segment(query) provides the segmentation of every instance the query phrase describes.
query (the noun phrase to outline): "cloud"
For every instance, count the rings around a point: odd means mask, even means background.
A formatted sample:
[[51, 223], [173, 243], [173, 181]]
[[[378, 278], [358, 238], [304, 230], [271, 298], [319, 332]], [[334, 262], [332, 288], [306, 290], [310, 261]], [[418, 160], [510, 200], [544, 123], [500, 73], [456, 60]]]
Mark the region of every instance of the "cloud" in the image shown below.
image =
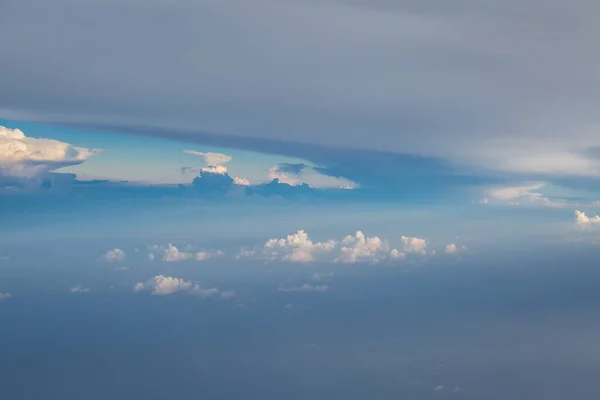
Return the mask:
[[179, 278], [176, 278], [162, 275], [158, 275], [145, 282], [140, 282], [136, 283], [133, 289], [135, 293], [145, 291], [149, 291], [154, 295], [170, 295], [179, 292], [184, 292], [206, 298], [219, 294], [219, 290], [215, 287], [211, 288], [203, 288], [196, 283]]
[[154, 261], [155, 257], [155, 255], [151, 253], [149, 253], [148, 256], [149, 261]]
[[206, 173], [210, 174], [223, 175], [227, 174], [227, 167], [222, 165], [210, 165], [201, 169], [201, 173]]
[[164, 248], [162, 260], [166, 262], [177, 262], [186, 260], [192, 258], [192, 253], [181, 251], [175, 246], [169, 243], [165, 249]]
[[249, 180], [244, 178], [234, 177], [234, 182], [232, 182], [236, 185], [245, 186], [250, 186], [250, 182]]
[[597, 215], [593, 217], [589, 217], [583, 212], [579, 210], [576, 210], [574, 214], [575, 214], [576, 223], [579, 227], [584, 228], [589, 227], [596, 224], [600, 224], [600, 215]]
[[124, 260], [125, 256], [126, 256], [125, 252], [121, 249], [117, 248], [113, 248], [115, 249], [110, 250], [105, 253], [103, 257], [105, 261], [110, 262], [118, 262]]
[[198, 261], [203, 261], [212, 258], [216, 256], [221, 256], [224, 254], [223, 251], [217, 250], [215, 251], [200, 251], [195, 254], [194, 258]]
[[82, 286], [83, 285], [77, 285], [70, 288], [70, 290], [71, 293], [85, 293], [90, 292], [90, 288]]
[[291, 287], [287, 288], [282, 287], [278, 288], [278, 291], [285, 292], [325, 292], [329, 289], [327, 285], [315, 285], [315, 286], [307, 284], [303, 284], [305, 285], [295, 287]]
[[130, 269], [130, 266], [119, 266], [114, 269], [117, 271], [122, 272], [126, 271]]
[[453, 243], [451, 243], [445, 246], [445, 253], [449, 254], [453, 254], [465, 251], [468, 249], [464, 246], [460, 246], [460, 247]]
[[38, 178], [45, 174], [63, 167], [80, 164], [92, 156], [99, 153], [99, 150], [79, 147], [56, 140], [27, 137], [20, 129], [10, 129], [0, 125], [0, 176], [11, 176], [25, 179]]
[[264, 253], [267, 258], [272, 260], [280, 258], [285, 261], [305, 263], [314, 261], [314, 253], [325, 253], [333, 251], [336, 245], [335, 241], [319, 242], [313, 242], [305, 231], [299, 229], [295, 234], [289, 235], [285, 238], [273, 239], [269, 239], [264, 246]]
[[184, 153], [188, 154], [193, 155], [199, 156], [203, 158], [204, 162], [207, 166], [214, 165], [221, 165], [227, 163], [232, 160], [232, 157], [228, 155], [220, 153], [207, 152], [203, 152], [191, 150], [184, 150]]
[[525, 185], [504, 187], [490, 189], [485, 193], [488, 195], [479, 202], [483, 204], [489, 204], [493, 202], [498, 203], [506, 203], [512, 205], [537, 205], [549, 207], [562, 207], [567, 204], [564, 202], [551, 200], [538, 191], [548, 184], [541, 182], [538, 183], [526, 184]]
[[270, 181], [277, 179], [278, 182], [292, 186], [296, 186], [302, 184], [302, 180], [298, 176], [299, 172], [297, 173], [291, 173], [287, 171], [283, 170], [278, 166], [270, 168], [268, 172], [268, 176]]
[[0, 291], [0, 301], [1, 301], [8, 298], [12, 297], [11, 293], [5, 292], [7, 293], [1, 293]]
[[426, 240], [422, 238], [413, 237], [401, 236], [401, 240], [403, 247], [404, 252], [409, 253], [417, 253], [426, 254], [427, 244]]
[[342, 245], [340, 249], [340, 255], [334, 260], [337, 262], [352, 264], [358, 262], [378, 263], [386, 254], [389, 250], [389, 245], [378, 237], [366, 237], [362, 231], [357, 231], [354, 236], [350, 235], [346, 236], [342, 241]]

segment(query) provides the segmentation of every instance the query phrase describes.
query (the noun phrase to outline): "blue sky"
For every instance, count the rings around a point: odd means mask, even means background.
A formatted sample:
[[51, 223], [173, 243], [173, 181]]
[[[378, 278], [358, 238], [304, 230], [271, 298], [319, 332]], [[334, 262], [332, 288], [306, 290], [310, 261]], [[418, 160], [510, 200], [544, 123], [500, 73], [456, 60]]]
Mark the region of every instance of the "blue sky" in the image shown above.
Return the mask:
[[53, 1], [51, 7], [36, 1], [7, 0], [0, 9], [0, 78], [0, 398], [13, 400], [50, 399], [266, 399], [553, 400], [598, 398], [599, 355], [597, 343], [599, 294], [600, 218], [599, 51], [596, 45], [598, 4], [580, 0], [566, 6], [553, 0], [521, 2], [459, 0], [451, 4], [429, 1], [293, 0]]

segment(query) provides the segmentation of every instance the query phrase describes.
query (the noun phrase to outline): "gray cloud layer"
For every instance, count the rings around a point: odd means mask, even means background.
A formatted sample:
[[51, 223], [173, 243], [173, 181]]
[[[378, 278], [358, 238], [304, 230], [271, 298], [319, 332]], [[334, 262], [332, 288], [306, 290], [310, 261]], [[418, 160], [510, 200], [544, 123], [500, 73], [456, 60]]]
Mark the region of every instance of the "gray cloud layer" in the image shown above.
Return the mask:
[[51, 7], [40, 1], [7, 0], [0, 7], [0, 52], [5, 62], [0, 64], [0, 116], [71, 122], [140, 124], [299, 142], [436, 156], [507, 171], [596, 176], [600, 171], [597, 157], [590, 156], [590, 149], [600, 145], [598, 106], [600, 99], [600, 52], [594, 41], [600, 32], [597, 22], [600, 4], [590, 1], [488, 1], [462, 0], [446, 3], [429, 0], [386, 1], [238, 0], [109, 1], [89, 0], [56, 0]]

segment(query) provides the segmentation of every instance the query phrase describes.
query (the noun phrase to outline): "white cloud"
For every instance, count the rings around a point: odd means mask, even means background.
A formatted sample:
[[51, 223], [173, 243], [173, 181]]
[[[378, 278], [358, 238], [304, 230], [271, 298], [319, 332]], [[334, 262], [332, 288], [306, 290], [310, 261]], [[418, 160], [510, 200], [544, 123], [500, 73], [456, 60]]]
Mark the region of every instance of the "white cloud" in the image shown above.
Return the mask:
[[403, 245], [403, 251], [407, 253], [417, 253], [426, 254], [427, 244], [426, 240], [423, 238], [401, 236], [401, 241]]
[[203, 261], [212, 258], [216, 256], [221, 256], [225, 253], [222, 251], [218, 250], [213, 252], [207, 251], [200, 251], [195, 254], [195, 259], [198, 261]]
[[1, 293], [0, 291], [0, 301], [1, 301], [8, 298], [12, 297], [11, 293], [5, 292], [7, 293]]
[[400, 251], [396, 249], [392, 249], [390, 252], [390, 257], [393, 259], [400, 260], [404, 260], [406, 257], [406, 253]]
[[597, 215], [593, 217], [589, 217], [583, 212], [579, 210], [576, 210], [575, 213], [576, 222], [578, 226], [583, 228], [592, 226], [592, 225], [600, 223], [600, 215]]
[[552, 201], [538, 191], [547, 185], [543, 182], [540, 182], [523, 185], [497, 188], [490, 189], [486, 191], [487, 197], [481, 200], [480, 203], [485, 204], [489, 204], [493, 202], [500, 203], [506, 203], [512, 205], [524, 205], [528, 204], [533, 205], [539, 205], [549, 207], [563, 207], [567, 203], [563, 202]]
[[250, 181], [249, 180], [244, 178], [234, 177], [234, 184], [242, 186], [248, 186], [250, 185]]
[[115, 262], [122, 261], [125, 257], [126, 256], [124, 251], [123, 250], [118, 248], [113, 249], [106, 252], [103, 258], [108, 262]]
[[326, 273], [314, 273], [311, 277], [312, 279], [317, 281], [321, 281], [328, 278], [332, 278], [335, 275], [334, 272], [330, 272]]
[[322, 242], [313, 242], [304, 230], [298, 230], [295, 234], [289, 235], [285, 238], [273, 239], [269, 239], [265, 244], [263, 249], [266, 257], [271, 260], [279, 259], [292, 262], [310, 262], [314, 261], [314, 254], [331, 252], [335, 248], [336, 244], [333, 240]]
[[438, 386], [434, 387], [434, 391], [440, 392], [445, 390], [445, 389], [444, 385], [436, 385]]
[[181, 251], [175, 246], [169, 243], [166, 249], [164, 249], [163, 256], [162, 260], [166, 262], [174, 262], [183, 261], [188, 259], [192, 257], [191, 253]]
[[210, 173], [212, 174], [225, 175], [228, 171], [226, 166], [220, 165], [208, 165], [210, 166], [203, 167], [200, 172]]
[[450, 254], [452, 254], [462, 252], [467, 250], [468, 249], [464, 246], [457, 246], [456, 244], [452, 243], [451, 243], [445, 246], [445, 253]]
[[33, 178], [62, 167], [83, 163], [92, 156], [99, 153], [99, 150], [73, 146], [73, 145], [56, 140], [26, 137], [20, 129], [10, 129], [0, 125], [0, 175], [2, 174], [24, 178]]
[[154, 261], [155, 257], [156, 256], [152, 253], [149, 253], [148, 256], [149, 261]]
[[352, 264], [358, 262], [364, 262], [377, 263], [384, 258], [389, 249], [388, 244], [378, 237], [366, 237], [362, 231], [357, 231], [354, 236], [350, 235], [346, 236], [342, 241], [342, 246], [340, 249], [340, 255], [334, 260], [337, 262]]
[[296, 186], [301, 184], [304, 182], [296, 176], [284, 172], [279, 169], [276, 165], [275, 167], [270, 168], [268, 172], [268, 176], [269, 180], [278, 179], [280, 183], [284, 183], [292, 186]]
[[133, 289], [134, 292], [149, 291], [154, 295], [169, 295], [178, 292], [185, 292], [205, 298], [217, 295], [220, 291], [216, 288], [202, 288], [196, 283], [179, 278], [170, 277], [162, 275], [157, 275], [144, 283], [140, 282], [136, 283]]
[[278, 291], [285, 292], [324, 292], [328, 291], [328, 286], [326, 285], [315, 285], [315, 286], [307, 284], [303, 284], [305, 285], [294, 287], [284, 288], [282, 287], [278, 288]]
[[70, 288], [70, 290], [71, 293], [83, 293], [90, 292], [90, 288], [85, 287], [81, 285], [77, 285]]
[[232, 160], [232, 157], [228, 155], [220, 153], [207, 152], [203, 152], [191, 150], [184, 150], [184, 153], [188, 154], [193, 155], [199, 156], [203, 158], [204, 162], [207, 166], [212, 165], [221, 165], [226, 163]]

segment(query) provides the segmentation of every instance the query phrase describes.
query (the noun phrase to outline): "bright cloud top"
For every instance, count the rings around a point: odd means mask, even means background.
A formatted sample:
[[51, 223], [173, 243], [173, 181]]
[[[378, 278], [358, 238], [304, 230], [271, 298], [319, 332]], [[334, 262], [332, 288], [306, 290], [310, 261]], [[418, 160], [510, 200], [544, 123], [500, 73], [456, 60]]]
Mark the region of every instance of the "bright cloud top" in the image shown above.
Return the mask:
[[583, 212], [579, 210], [576, 210], [575, 213], [576, 224], [580, 227], [584, 228], [589, 227], [596, 224], [600, 224], [600, 215], [595, 215], [597, 216], [591, 217], [587, 216], [586, 213]]
[[[140, 282], [136, 283], [133, 290], [136, 293], [144, 291], [149, 291], [154, 295], [170, 295], [179, 292], [184, 292], [206, 298], [218, 295], [220, 293], [219, 289], [215, 287], [211, 288], [203, 288], [198, 284], [191, 281], [178, 278], [161, 275], [158, 275], [145, 282]], [[232, 292], [223, 292], [220, 298], [231, 298], [236, 295]]]
[[78, 147], [57, 140], [26, 137], [20, 129], [10, 129], [0, 125], [0, 174], [8, 175], [23, 178], [33, 178], [62, 167], [83, 163], [92, 156], [100, 152], [101, 150]]
[[295, 233], [283, 238], [273, 238], [268, 240], [260, 251], [243, 249], [236, 255], [236, 259], [257, 257], [272, 261], [277, 260], [301, 263], [308, 263], [318, 261], [346, 264], [365, 263], [376, 264], [384, 260], [404, 260], [409, 252], [423, 255], [427, 254], [427, 239], [405, 236], [401, 236], [400, 241], [402, 245], [401, 249], [392, 248], [388, 242], [376, 236], [371, 237], [367, 236], [361, 231], [357, 231], [352, 235], [348, 235], [341, 240], [331, 239], [321, 242], [314, 242], [304, 230], [300, 230]]
[[489, 189], [486, 193], [487, 197], [483, 198], [481, 201], [482, 204], [489, 204], [493, 202], [498, 203], [506, 203], [512, 205], [537, 205], [549, 207], [563, 207], [565, 203], [551, 200], [538, 191], [547, 185], [545, 184], [547, 183], [539, 182], [537, 183], [527, 184], [516, 186]]
[[191, 150], [183, 150], [186, 154], [199, 156], [203, 158], [204, 162], [207, 166], [212, 165], [221, 165], [227, 163], [232, 160], [232, 157], [228, 155], [220, 153], [208, 152], [203, 152]]

